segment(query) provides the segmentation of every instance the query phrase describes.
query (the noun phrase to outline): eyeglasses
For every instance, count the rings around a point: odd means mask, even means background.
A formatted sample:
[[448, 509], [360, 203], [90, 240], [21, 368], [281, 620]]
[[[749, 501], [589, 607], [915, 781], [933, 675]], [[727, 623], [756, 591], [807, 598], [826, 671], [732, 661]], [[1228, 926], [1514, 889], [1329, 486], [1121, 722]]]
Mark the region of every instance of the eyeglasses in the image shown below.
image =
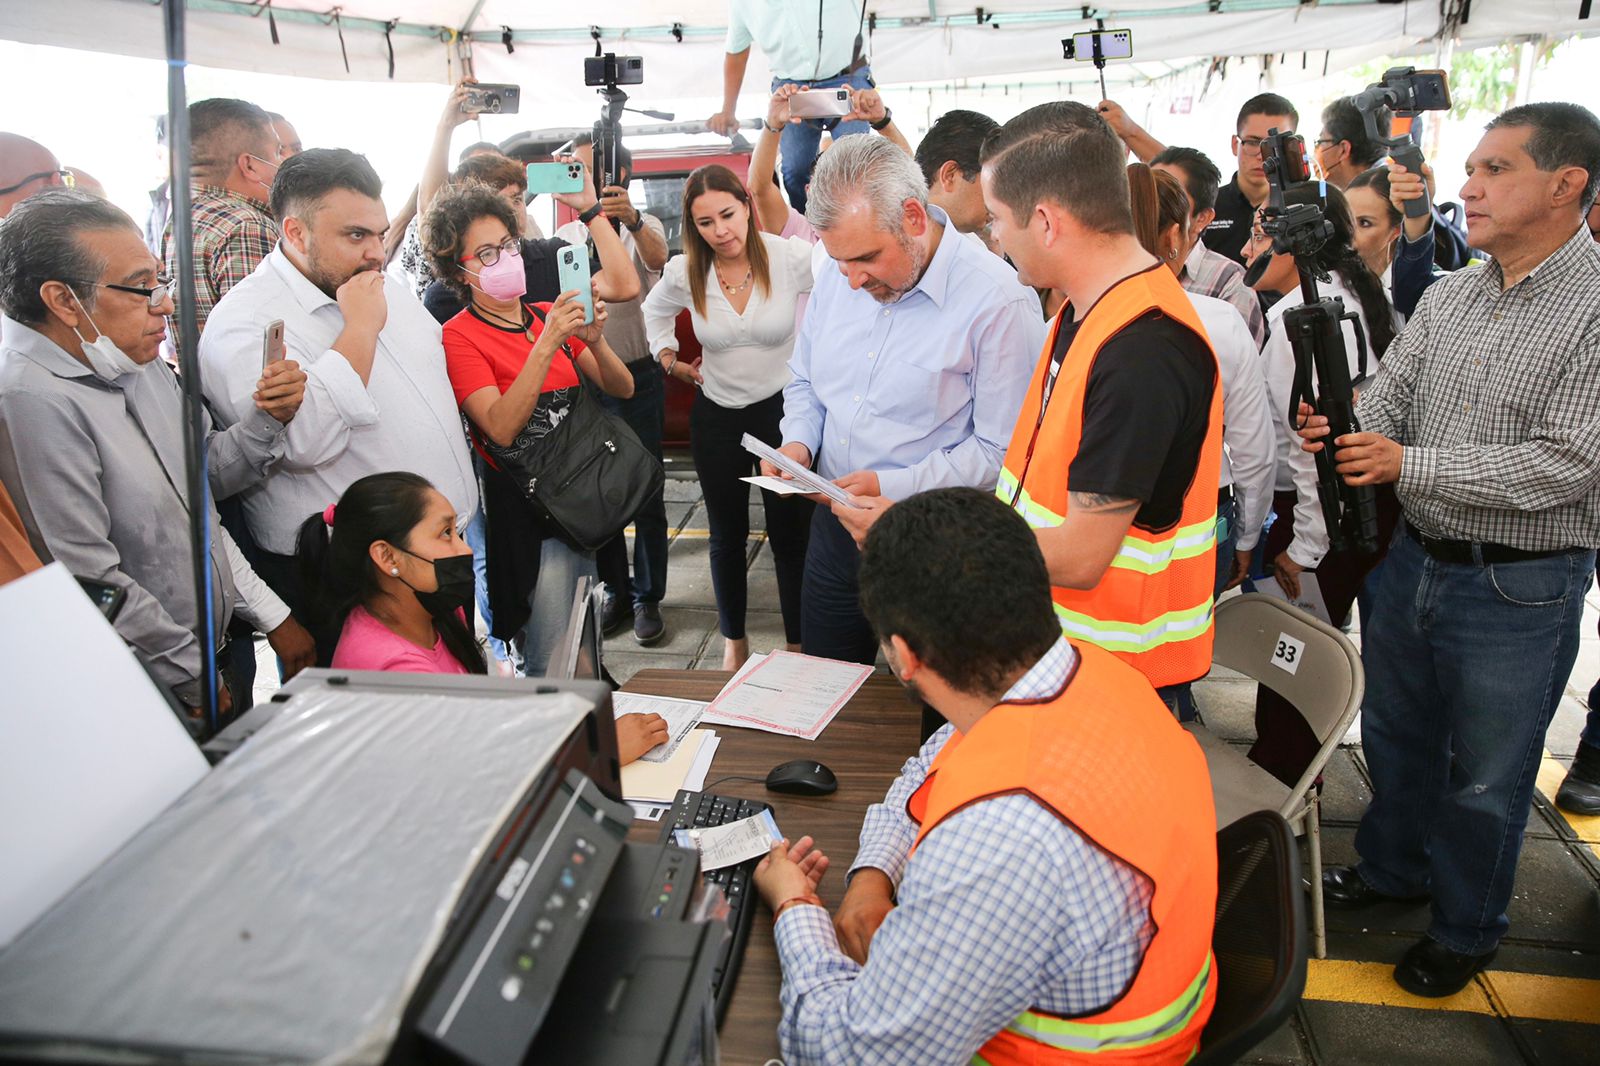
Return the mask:
[[105, 288], [139, 295], [145, 297], [151, 310], [157, 310], [170, 298], [172, 281], [171, 277], [158, 277], [155, 287], [145, 287], [93, 282], [79, 282], [74, 284]]
[[59, 177], [61, 186], [70, 188], [75, 186], [76, 182], [73, 173], [64, 169], [55, 169], [29, 175], [17, 183], [0, 189], [0, 195], [6, 195], [14, 192], [33, 182], [43, 179], [50, 179]]
[[1240, 137], [1238, 139], [1241, 152], [1246, 152], [1259, 155], [1265, 139], [1258, 137]]
[[511, 235], [497, 245], [485, 247], [479, 250], [473, 255], [462, 258], [458, 261], [464, 263], [475, 257], [483, 267], [493, 266], [503, 254], [520, 258], [520, 238], [515, 235]]
[[1318, 148], [1333, 145], [1339, 142], [1335, 139], [1331, 138], [1318, 138], [1312, 142], [1313, 146]]

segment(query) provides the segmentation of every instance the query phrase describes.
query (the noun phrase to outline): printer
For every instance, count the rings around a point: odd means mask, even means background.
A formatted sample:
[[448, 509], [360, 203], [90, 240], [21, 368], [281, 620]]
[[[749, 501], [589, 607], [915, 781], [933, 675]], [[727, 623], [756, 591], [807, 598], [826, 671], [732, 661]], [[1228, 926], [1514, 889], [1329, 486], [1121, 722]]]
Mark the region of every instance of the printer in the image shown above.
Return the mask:
[[622, 799], [609, 689], [604, 683], [308, 670], [216, 738], [206, 753], [219, 761], [199, 781], [0, 951], [0, 1060], [109, 1063], [606, 1064], [685, 1066], [718, 1058], [710, 976], [727, 931], [724, 904], [702, 887], [695, 851], [627, 841], [633, 811]]

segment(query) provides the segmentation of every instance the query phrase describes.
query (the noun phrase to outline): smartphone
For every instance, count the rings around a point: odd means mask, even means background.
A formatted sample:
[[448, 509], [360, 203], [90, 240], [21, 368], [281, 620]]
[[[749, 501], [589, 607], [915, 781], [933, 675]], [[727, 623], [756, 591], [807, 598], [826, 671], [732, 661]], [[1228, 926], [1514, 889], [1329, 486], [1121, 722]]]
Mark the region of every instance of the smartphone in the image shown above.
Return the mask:
[[850, 89], [840, 88], [805, 90], [796, 93], [789, 98], [790, 116], [796, 118], [822, 118], [841, 117], [850, 113], [852, 107]]
[[1063, 41], [1065, 57], [1081, 62], [1095, 61], [1095, 43], [1099, 42], [1099, 60], [1131, 58], [1133, 53], [1130, 30], [1095, 30], [1075, 34], [1067, 41]]
[[577, 290], [579, 294], [577, 299], [585, 308], [585, 325], [594, 322], [594, 311], [587, 246], [581, 245], [569, 245], [560, 249], [558, 253], [558, 282], [560, 291]]
[[126, 600], [126, 590], [122, 587], [79, 577], [77, 581], [82, 589], [96, 605], [108, 622], [114, 622]]
[[1452, 106], [1446, 72], [1442, 70], [1415, 70], [1407, 79], [1406, 106], [1398, 109], [1407, 111], [1448, 110]]
[[270, 364], [285, 359], [284, 331], [285, 327], [283, 320], [275, 320], [265, 327], [263, 333], [263, 353], [262, 368], [264, 373]]
[[514, 84], [496, 83], [481, 83], [469, 87], [466, 98], [461, 105], [461, 111], [470, 114], [518, 114], [520, 102], [520, 86]]
[[528, 195], [570, 193], [580, 192], [584, 189], [585, 169], [580, 162], [547, 162], [530, 164], [527, 168], [527, 191]]

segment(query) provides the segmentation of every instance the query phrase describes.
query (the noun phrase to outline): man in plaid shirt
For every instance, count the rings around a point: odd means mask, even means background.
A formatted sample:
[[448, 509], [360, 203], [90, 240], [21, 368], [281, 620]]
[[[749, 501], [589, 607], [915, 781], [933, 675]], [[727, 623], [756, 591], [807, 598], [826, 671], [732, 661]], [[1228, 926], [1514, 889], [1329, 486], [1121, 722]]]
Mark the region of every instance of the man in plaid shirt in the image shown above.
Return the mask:
[[[231, 287], [252, 273], [278, 243], [278, 228], [266, 205], [281, 155], [279, 142], [269, 113], [253, 104], [237, 99], [215, 98], [197, 102], [189, 107], [192, 183], [193, 271], [197, 328], [202, 332], [212, 308]], [[170, 277], [176, 266], [170, 221], [161, 242], [164, 272]]]
[[[1362, 644], [1367, 680], [1361, 731], [1375, 794], [1356, 836], [1359, 865], [1326, 869], [1323, 889], [1329, 906], [1359, 907], [1386, 900], [1431, 901], [1433, 921], [1395, 970], [1395, 981], [1415, 995], [1447, 996], [1461, 989], [1492, 959], [1509, 924], [1506, 916], [1545, 733], [1575, 660], [1584, 601], [1600, 537], [1600, 250], [1582, 223], [1600, 188], [1600, 120], [1577, 104], [1547, 103], [1516, 107], [1493, 121], [1469, 159], [1463, 192], [1470, 243], [1492, 254], [1493, 262], [1457, 272], [1433, 284], [1384, 358], [1384, 373], [1359, 397], [1358, 414], [1365, 431], [1335, 440], [1337, 468], [1349, 485], [1395, 484], [1406, 518], [1390, 549]], [[1307, 442], [1327, 436], [1326, 420], [1302, 407]]]

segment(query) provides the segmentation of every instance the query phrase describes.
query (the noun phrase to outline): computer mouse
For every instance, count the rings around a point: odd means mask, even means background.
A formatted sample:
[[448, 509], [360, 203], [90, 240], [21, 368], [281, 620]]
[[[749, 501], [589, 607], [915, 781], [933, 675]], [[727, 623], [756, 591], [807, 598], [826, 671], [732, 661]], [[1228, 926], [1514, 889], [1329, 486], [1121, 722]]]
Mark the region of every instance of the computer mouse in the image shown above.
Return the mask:
[[836, 776], [827, 766], [811, 759], [800, 759], [790, 761], [775, 767], [766, 778], [767, 790], [780, 793], [817, 796], [830, 794], [836, 791], [838, 784]]

